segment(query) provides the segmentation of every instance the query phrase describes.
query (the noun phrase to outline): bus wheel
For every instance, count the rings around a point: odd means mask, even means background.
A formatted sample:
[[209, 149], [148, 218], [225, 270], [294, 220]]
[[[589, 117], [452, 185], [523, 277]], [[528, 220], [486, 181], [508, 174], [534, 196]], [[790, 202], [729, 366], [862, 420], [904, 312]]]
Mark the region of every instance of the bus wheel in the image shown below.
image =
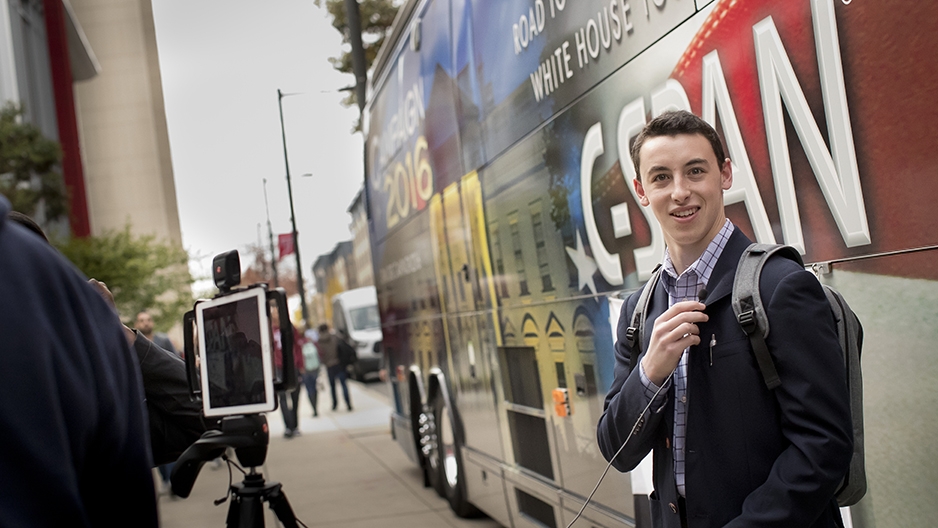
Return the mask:
[[452, 410], [447, 407], [447, 403], [441, 395], [435, 399], [435, 410], [437, 434], [441, 466], [441, 478], [445, 496], [454, 512], [458, 517], [474, 517], [479, 515], [479, 510], [468, 501], [468, 493], [466, 487], [461, 443], [455, 429]]
[[424, 405], [418, 419], [419, 425], [420, 451], [423, 457], [423, 463], [426, 480], [437, 492], [439, 496], [446, 497], [443, 482], [441, 452], [438, 438], [436, 414], [436, 403], [440, 398], [438, 397], [428, 405]]

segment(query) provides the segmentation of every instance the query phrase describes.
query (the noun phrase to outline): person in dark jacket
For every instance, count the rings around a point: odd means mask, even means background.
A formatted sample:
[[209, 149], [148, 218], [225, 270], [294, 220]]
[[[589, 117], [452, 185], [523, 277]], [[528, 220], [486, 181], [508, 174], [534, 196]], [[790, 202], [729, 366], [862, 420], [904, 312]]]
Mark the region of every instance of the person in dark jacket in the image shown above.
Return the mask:
[[0, 421], [3, 431], [0, 438], [0, 526], [158, 526], [151, 458], [139, 370], [115, 314], [70, 263], [37, 235], [7, 219], [10, 203], [0, 195]]
[[[174, 461], [207, 430], [207, 423], [201, 412], [201, 402], [190, 397], [184, 362], [174, 350], [170, 351], [151, 341], [141, 329], [132, 329], [123, 324], [124, 335], [135, 352], [142, 375], [150, 434], [151, 450], [154, 464], [158, 467], [163, 487], [161, 492], [173, 496], [170, 480]], [[107, 303], [116, 311], [116, 306], [112, 295], [105, 283], [92, 278], [88, 281], [104, 298]]]
[[[772, 257], [763, 269], [760, 290], [772, 327], [766, 341], [782, 382], [774, 391], [766, 388], [748, 338], [735, 318], [730, 300], [738, 259], [751, 242], [725, 217], [723, 195], [733, 184], [732, 166], [715, 131], [708, 123], [688, 112], [667, 112], [649, 122], [636, 139], [631, 152], [637, 175], [633, 184], [642, 206], [651, 208], [661, 226], [667, 245], [662, 272], [648, 311], [646, 330], [636, 365], [630, 365], [632, 352], [626, 334], [639, 292], [634, 293], [623, 306], [617, 330], [615, 378], [605, 400], [605, 409], [597, 427], [601, 453], [621, 471], [631, 471], [652, 450], [654, 490], [649, 501], [654, 527], [796, 527], [829, 528], [843, 526], [835, 496], [852, 456], [852, 429], [846, 378], [833, 317], [818, 279], [791, 260]], [[698, 300], [704, 288], [709, 292], [704, 303]]]
[[[124, 334], [135, 353], [141, 372], [149, 425], [151, 452], [154, 465], [161, 466], [174, 461], [211, 426], [218, 426], [217, 422], [206, 420], [201, 413], [201, 402], [190, 397], [185, 364], [173, 350], [168, 350], [149, 340], [145, 334], [123, 325]], [[11, 210], [7, 217], [32, 231], [48, 243], [48, 239], [38, 224], [28, 216]], [[87, 281], [100, 294], [116, 315], [117, 310], [113, 295], [104, 283], [92, 278]]]
[[319, 349], [323, 364], [326, 366], [331, 391], [332, 403], [332, 410], [336, 410], [338, 403], [335, 384], [338, 379], [341, 386], [347, 409], [351, 411], [352, 407], [347, 385], [347, 365], [340, 360], [339, 347], [342, 341], [340, 337], [329, 330], [328, 324], [321, 324], [318, 329], [319, 333], [319, 341], [317, 345]]
[[132, 345], [140, 365], [146, 399], [151, 446], [154, 463], [158, 467], [163, 487], [162, 493], [173, 495], [170, 479], [175, 460], [207, 430], [201, 411], [201, 402], [190, 397], [185, 376], [185, 364], [176, 353], [166, 349], [147, 339], [141, 332], [135, 330]]

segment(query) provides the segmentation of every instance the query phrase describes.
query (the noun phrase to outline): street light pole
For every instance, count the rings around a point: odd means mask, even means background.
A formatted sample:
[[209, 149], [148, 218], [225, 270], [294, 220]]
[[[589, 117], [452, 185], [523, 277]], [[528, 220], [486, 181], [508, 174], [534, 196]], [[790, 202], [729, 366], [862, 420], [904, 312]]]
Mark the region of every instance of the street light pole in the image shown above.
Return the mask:
[[288, 158], [282, 107], [282, 99], [284, 95], [278, 87], [277, 92], [281, 126], [284, 156], [286, 171], [286, 177], [290, 207], [290, 212], [294, 253], [296, 258], [298, 291], [300, 296], [303, 320], [307, 328], [310, 328], [309, 314], [306, 299], [302, 270], [298, 240], [298, 235], [296, 227], [291, 181]]
[[273, 278], [274, 288], [279, 287], [277, 267], [276, 260], [277, 262], [277, 256], [274, 251], [273, 234], [269, 214], [269, 210], [266, 187], [267, 179], [263, 178], [265, 202], [265, 207], [267, 214], [267, 223], [269, 238], [269, 243], [271, 255], [271, 265], [273, 273]]

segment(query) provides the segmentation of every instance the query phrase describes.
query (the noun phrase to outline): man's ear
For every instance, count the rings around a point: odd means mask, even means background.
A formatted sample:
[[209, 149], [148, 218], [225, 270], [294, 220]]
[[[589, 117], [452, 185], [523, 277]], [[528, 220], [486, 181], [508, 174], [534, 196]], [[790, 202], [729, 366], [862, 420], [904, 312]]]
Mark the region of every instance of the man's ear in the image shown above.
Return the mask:
[[641, 182], [640, 177], [633, 178], [633, 185], [636, 193], [639, 198], [640, 205], [645, 206], [649, 206], [649, 201], [645, 193], [643, 186]]
[[729, 190], [732, 186], [733, 181], [732, 166], [731, 160], [728, 158], [726, 158], [723, 163], [723, 167], [721, 170], [721, 187], [724, 191]]

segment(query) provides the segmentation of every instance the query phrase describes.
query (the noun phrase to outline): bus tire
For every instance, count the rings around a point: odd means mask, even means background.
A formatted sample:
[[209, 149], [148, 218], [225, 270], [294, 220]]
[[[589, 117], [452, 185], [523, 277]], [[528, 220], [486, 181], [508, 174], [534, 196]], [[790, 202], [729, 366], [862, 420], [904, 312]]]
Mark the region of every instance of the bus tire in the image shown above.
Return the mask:
[[443, 495], [449, 502], [452, 510], [458, 517], [477, 517], [481, 512], [469, 502], [462, 456], [462, 447], [461, 436], [456, 432], [455, 413], [443, 396], [438, 394], [435, 400], [435, 410], [437, 434], [437, 443], [440, 455], [440, 479], [444, 491]]
[[421, 433], [421, 450], [424, 455], [424, 464], [425, 480], [437, 493], [441, 497], [445, 498], [446, 494], [443, 482], [445, 478], [443, 474], [441, 448], [437, 426], [438, 409], [438, 402], [442, 399], [438, 394], [428, 405], [424, 406], [419, 420]]

